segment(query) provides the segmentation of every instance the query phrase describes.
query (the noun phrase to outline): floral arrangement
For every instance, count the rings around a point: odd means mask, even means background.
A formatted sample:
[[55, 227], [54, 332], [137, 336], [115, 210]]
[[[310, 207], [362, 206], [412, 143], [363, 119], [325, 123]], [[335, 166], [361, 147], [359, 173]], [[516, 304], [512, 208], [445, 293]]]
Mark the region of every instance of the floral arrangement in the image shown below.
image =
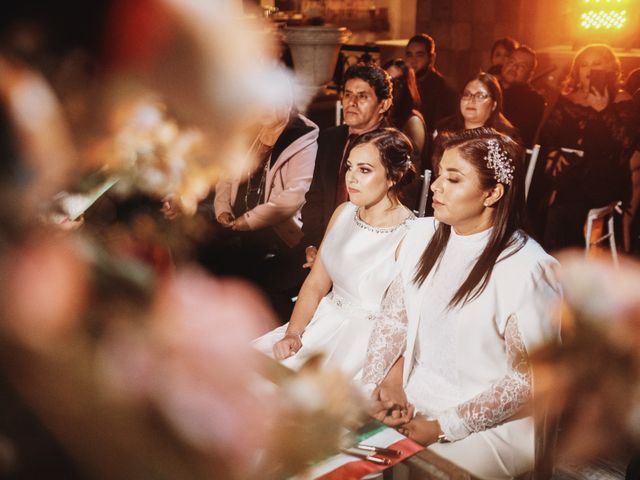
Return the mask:
[[558, 456], [561, 462], [572, 464], [584, 464], [597, 457], [622, 451], [640, 442], [640, 265], [631, 259], [623, 259], [618, 270], [605, 258], [585, 258], [583, 251], [560, 254], [564, 295], [562, 334], [562, 343], [545, 347], [533, 355], [535, 390], [535, 400], [539, 419], [558, 426]]
[[120, 125], [116, 125], [114, 134], [102, 152], [106, 169], [120, 179], [116, 187], [123, 196], [135, 190], [160, 198], [171, 195], [177, 198], [183, 211], [192, 215], [196, 210], [198, 203], [205, 198], [221, 174], [221, 166], [214, 161], [212, 148], [207, 142], [203, 132], [194, 127], [181, 127], [176, 120], [168, 114], [166, 106], [154, 98], [142, 98], [114, 116], [120, 117]]
[[[268, 55], [275, 51], [263, 30], [239, 21], [233, 5], [217, 6], [206, 0], [137, 0], [115, 15], [120, 45], [113, 45], [114, 55], [124, 61], [101, 79], [93, 117], [71, 128], [44, 79], [26, 67], [0, 61], [0, 100], [9, 100], [8, 116], [18, 134], [13, 146], [17, 157], [28, 160], [29, 180], [8, 192], [0, 211], [5, 222], [0, 230], [0, 362], [3, 376], [85, 473], [97, 478], [174, 478], [277, 479], [305, 471], [307, 465], [341, 448], [346, 428], [361, 416], [362, 399], [339, 373], [321, 371], [311, 363], [297, 375], [267, 376], [273, 361], [256, 353], [249, 342], [275, 324], [274, 317], [262, 296], [247, 283], [213, 278], [184, 260], [154, 269], [140, 256], [122, 253], [158, 242], [174, 247], [168, 239], [188, 236], [186, 223], [151, 215], [136, 217], [127, 224], [80, 225], [69, 231], [40, 219], [41, 205], [73, 184], [76, 171], [95, 173], [76, 182], [88, 191], [112, 175], [119, 180], [112, 186], [127, 195], [139, 191], [159, 201], [170, 194], [178, 198], [184, 211], [191, 214], [219, 177], [247, 169], [249, 140], [259, 119], [292, 97], [282, 91], [283, 72]], [[47, 116], [29, 116], [32, 105], [21, 102], [29, 88], [47, 92]], [[156, 29], [144, 29], [129, 16], [141, 7]], [[3, 185], [16, 183], [2, 176]]]

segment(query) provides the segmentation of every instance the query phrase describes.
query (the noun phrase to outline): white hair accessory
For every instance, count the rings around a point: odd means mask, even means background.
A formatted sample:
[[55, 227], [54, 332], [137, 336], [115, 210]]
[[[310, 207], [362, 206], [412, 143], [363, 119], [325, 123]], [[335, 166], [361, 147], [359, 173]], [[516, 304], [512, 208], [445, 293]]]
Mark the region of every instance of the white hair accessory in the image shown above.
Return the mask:
[[505, 151], [500, 148], [498, 141], [494, 139], [490, 139], [488, 142], [488, 153], [484, 158], [487, 162], [487, 167], [493, 171], [495, 180], [500, 183], [507, 185], [510, 185], [513, 179], [513, 174], [515, 170], [515, 166], [513, 164], [513, 160], [509, 158]]

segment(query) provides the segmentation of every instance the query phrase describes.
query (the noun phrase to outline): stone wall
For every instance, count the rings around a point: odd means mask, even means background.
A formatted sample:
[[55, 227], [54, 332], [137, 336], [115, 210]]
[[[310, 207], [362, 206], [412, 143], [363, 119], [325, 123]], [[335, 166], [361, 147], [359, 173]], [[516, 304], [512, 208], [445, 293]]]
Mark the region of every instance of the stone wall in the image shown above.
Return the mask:
[[506, 36], [522, 39], [526, 31], [522, 26], [521, 18], [524, 13], [524, 0], [417, 0], [416, 31], [430, 34], [436, 40], [437, 52], [436, 67], [449, 78], [454, 86], [461, 87], [464, 80], [482, 68], [486, 69], [489, 65], [489, 51], [495, 38]]
[[[640, 8], [631, 6], [634, 0], [627, 0], [626, 6], [629, 18], [628, 24], [622, 31], [598, 32], [583, 30], [579, 24], [580, 10], [584, 7], [583, 0], [416, 0], [416, 32], [427, 32], [435, 38], [438, 52], [437, 67], [449, 78], [454, 86], [461, 87], [464, 80], [478, 71], [489, 66], [489, 51], [494, 39], [510, 36], [536, 49], [541, 54], [541, 63], [548, 62], [544, 57], [559, 45], [565, 45], [568, 51], [567, 58], [560, 63], [566, 63], [580, 46], [594, 42], [604, 42], [628, 52], [631, 47], [640, 48], [640, 38], [637, 34], [640, 23]], [[555, 74], [560, 74], [564, 68], [558, 68]]]

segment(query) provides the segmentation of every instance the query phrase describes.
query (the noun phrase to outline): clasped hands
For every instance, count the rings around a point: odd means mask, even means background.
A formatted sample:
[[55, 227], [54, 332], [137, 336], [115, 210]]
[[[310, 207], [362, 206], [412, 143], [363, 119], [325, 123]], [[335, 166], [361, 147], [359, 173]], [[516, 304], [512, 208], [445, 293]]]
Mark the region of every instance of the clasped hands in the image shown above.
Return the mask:
[[222, 227], [234, 230], [235, 231], [246, 231], [251, 230], [244, 216], [236, 218], [229, 212], [223, 212], [217, 217], [217, 221], [221, 224]]
[[421, 414], [415, 414], [415, 407], [407, 400], [406, 395], [401, 386], [388, 386], [381, 384], [373, 392], [369, 410], [369, 414], [386, 425], [397, 429], [400, 433], [417, 442], [426, 446], [436, 442], [441, 432], [439, 423], [435, 420], [429, 420]]

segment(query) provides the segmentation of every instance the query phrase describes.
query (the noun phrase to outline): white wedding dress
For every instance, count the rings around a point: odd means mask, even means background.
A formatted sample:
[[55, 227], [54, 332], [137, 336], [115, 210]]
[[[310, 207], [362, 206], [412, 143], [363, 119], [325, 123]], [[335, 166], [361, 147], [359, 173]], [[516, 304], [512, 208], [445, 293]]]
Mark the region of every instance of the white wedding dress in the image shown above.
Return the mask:
[[449, 302], [487, 245], [491, 230], [460, 237], [452, 228], [445, 252], [420, 287], [413, 281], [422, 253], [435, 231], [437, 224], [433, 218], [417, 220], [404, 240], [398, 261], [401, 273], [392, 283], [380, 308], [386, 313], [380, 316], [372, 337], [363, 379], [369, 390], [379, 383], [399, 356], [404, 355], [404, 387], [408, 400], [415, 405], [416, 411], [431, 419], [437, 419], [449, 443], [430, 445], [431, 449], [482, 479], [510, 479], [532, 470], [534, 463], [534, 436], [533, 419], [520, 411], [531, 398], [532, 386], [528, 354], [541, 344], [558, 340], [559, 324], [554, 321], [553, 313], [561, 298], [560, 286], [555, 274], [556, 262], [532, 239], [524, 240], [519, 250], [508, 248], [495, 265], [485, 289], [476, 297], [461, 305], [450, 307]]
[[[386, 228], [376, 228], [365, 223], [358, 217], [358, 206], [348, 202], [324, 238], [316, 261], [322, 261], [333, 283], [332, 290], [322, 299], [302, 336], [302, 347], [296, 354], [281, 362], [288, 367], [296, 370], [314, 353], [323, 352], [326, 366], [341, 369], [349, 378], [360, 379], [369, 340], [384, 293], [397, 273], [395, 254], [398, 245], [406, 233], [408, 223], [413, 219], [412, 215], [401, 224]], [[254, 341], [254, 346], [259, 350], [272, 356], [272, 346], [284, 336], [288, 324], [275, 329]]]

